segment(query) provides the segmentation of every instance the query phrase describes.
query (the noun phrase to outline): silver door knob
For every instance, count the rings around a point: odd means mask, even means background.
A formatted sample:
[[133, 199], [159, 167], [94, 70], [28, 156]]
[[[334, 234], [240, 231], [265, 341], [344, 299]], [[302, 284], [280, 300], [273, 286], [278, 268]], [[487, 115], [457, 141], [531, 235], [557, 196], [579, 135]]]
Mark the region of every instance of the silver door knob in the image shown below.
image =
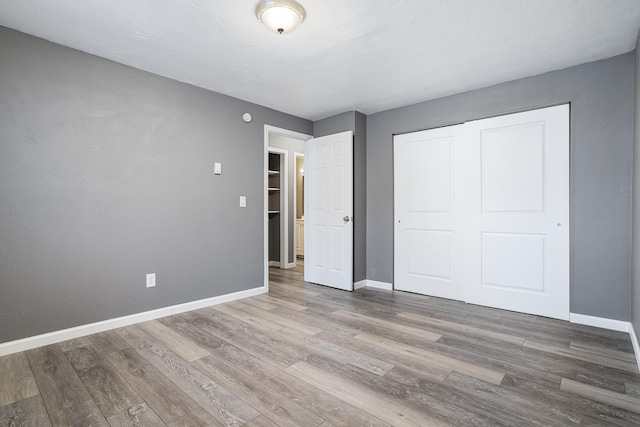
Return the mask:
[[348, 216], [344, 216], [343, 219], [344, 222], [347, 223], [352, 219]]

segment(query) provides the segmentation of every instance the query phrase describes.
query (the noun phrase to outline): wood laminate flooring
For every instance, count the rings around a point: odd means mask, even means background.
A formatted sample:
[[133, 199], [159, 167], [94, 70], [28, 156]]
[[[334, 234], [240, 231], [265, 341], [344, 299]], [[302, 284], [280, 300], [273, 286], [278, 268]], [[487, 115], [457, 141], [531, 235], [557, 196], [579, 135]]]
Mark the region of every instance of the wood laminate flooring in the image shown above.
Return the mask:
[[640, 377], [628, 334], [424, 296], [364, 288], [350, 293], [303, 282], [302, 266], [289, 270], [270, 269], [270, 293], [109, 331], [0, 358], [0, 426], [265, 426], [484, 426], [640, 426]]

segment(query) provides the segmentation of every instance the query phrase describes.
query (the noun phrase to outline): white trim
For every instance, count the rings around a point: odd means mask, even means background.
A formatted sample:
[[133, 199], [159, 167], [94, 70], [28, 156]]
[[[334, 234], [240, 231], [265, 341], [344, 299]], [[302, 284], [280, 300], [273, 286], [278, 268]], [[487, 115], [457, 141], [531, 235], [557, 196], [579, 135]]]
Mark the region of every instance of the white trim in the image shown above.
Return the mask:
[[310, 135], [301, 133], [265, 124], [264, 127], [264, 158], [263, 165], [264, 193], [263, 210], [264, 214], [263, 231], [264, 240], [263, 247], [263, 264], [264, 286], [267, 292], [269, 288], [269, 276], [268, 272], [269, 262], [268, 256], [269, 252], [268, 239], [268, 193], [267, 189], [268, 183], [268, 178], [267, 174], [268, 166], [269, 138], [271, 134], [274, 134], [305, 141], [313, 137]]
[[168, 316], [193, 310], [266, 293], [267, 289], [261, 287], [204, 299], [134, 314], [83, 325], [8, 342], [0, 343], [0, 357], [27, 350], [85, 336], [146, 321]]
[[629, 333], [631, 325], [630, 322], [615, 320], [613, 319], [603, 318], [574, 313], [570, 313], [570, 322], [573, 323], [597, 327], [605, 329]]
[[638, 368], [640, 371], [640, 345], [632, 323], [630, 323], [629, 329], [630, 339], [631, 339], [635, 355], [637, 364], [638, 364]]
[[297, 215], [297, 198], [298, 188], [297, 179], [298, 173], [297, 162], [298, 158], [304, 159], [304, 153], [294, 151], [294, 167], [293, 174], [294, 178], [293, 195], [293, 209], [294, 224], [293, 231], [294, 239], [293, 237], [294, 247], [294, 258], [293, 263], [289, 264], [287, 268], [292, 268], [297, 266], [297, 252], [296, 248], [297, 242], [297, 228], [295, 224], [298, 218]]
[[367, 280], [364, 280], [354, 283], [354, 290], [360, 289], [366, 287], [367, 287]]
[[271, 267], [281, 267], [281, 263], [278, 261], [268, 261], [268, 266]]
[[371, 280], [366, 280], [366, 286], [368, 287], [387, 290], [393, 290], [393, 283], [375, 281]]

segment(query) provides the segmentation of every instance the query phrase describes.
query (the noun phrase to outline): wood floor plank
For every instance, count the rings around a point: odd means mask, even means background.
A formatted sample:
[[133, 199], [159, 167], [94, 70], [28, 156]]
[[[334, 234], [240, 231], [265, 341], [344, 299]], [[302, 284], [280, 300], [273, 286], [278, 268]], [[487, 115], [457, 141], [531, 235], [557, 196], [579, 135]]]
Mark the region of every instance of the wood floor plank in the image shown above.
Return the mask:
[[640, 415], [627, 411], [571, 393], [560, 390], [559, 386], [555, 388], [546, 387], [537, 382], [516, 377], [511, 374], [507, 374], [501, 385], [505, 390], [525, 396], [532, 404], [549, 407], [554, 412], [565, 414], [582, 425], [599, 425], [632, 426], [640, 425]]
[[640, 379], [639, 379], [635, 381], [629, 380], [625, 380], [625, 386], [626, 394], [629, 394], [628, 395], [636, 398], [640, 398]]
[[272, 310], [272, 312], [285, 317], [289, 317], [303, 323], [315, 325], [324, 331], [329, 331], [349, 336], [354, 336], [363, 331], [349, 326], [342, 322], [337, 321], [329, 316], [326, 315], [326, 312], [311, 308], [304, 311], [296, 311], [283, 307], [279, 307]]
[[323, 421], [320, 417], [305, 409], [292, 400], [288, 399], [284, 396], [252, 378], [241, 370], [231, 366], [225, 362], [209, 357], [195, 361], [194, 365], [209, 376], [222, 384], [237, 395], [244, 396], [251, 405], [276, 424], [283, 427], [314, 426], [320, 425]]
[[167, 425], [144, 403], [142, 404], [134, 405], [119, 413], [106, 419], [111, 427], [137, 427], [154, 426], [163, 427]]
[[89, 399], [89, 400], [76, 404], [69, 408], [51, 414], [50, 416], [52, 425], [55, 427], [80, 426], [87, 427], [109, 427], [108, 423], [93, 400]]
[[538, 341], [530, 339], [528, 339], [522, 344], [526, 347], [547, 352], [557, 355], [576, 359], [597, 364], [608, 366], [612, 368], [623, 370], [628, 372], [637, 373], [638, 371], [638, 367], [635, 362], [626, 361], [615, 358], [608, 355], [600, 355], [574, 348], [565, 348], [542, 343]]
[[366, 315], [364, 315], [344, 310], [340, 310], [330, 313], [334, 316], [349, 319], [384, 328], [393, 332], [414, 336], [425, 340], [436, 341], [443, 336], [442, 335], [421, 328], [417, 328], [403, 325], [386, 320]]
[[266, 417], [262, 415], [260, 416], [255, 418], [247, 423], [246, 423], [244, 427], [279, 427], [278, 425], [270, 420]]
[[451, 373], [451, 369], [431, 363], [427, 360], [420, 359], [400, 353], [396, 351], [392, 350], [362, 341], [357, 340], [352, 337], [346, 337], [336, 334], [326, 332], [318, 335], [318, 337], [337, 344], [343, 347], [368, 354], [380, 360], [384, 360], [397, 366], [403, 366], [426, 375], [432, 380], [437, 382], [442, 381]]
[[397, 317], [415, 322], [422, 325], [427, 326], [433, 329], [438, 329], [438, 333], [443, 335], [448, 331], [453, 331], [458, 334], [470, 335], [479, 338], [489, 338], [498, 341], [502, 341], [513, 344], [522, 345], [525, 340], [524, 338], [487, 330], [455, 322], [432, 318], [414, 313], [401, 312], [397, 314]]
[[73, 369], [59, 346], [55, 344], [30, 350], [26, 353], [45, 405], [49, 414], [63, 412], [74, 407], [79, 407], [92, 398]]
[[96, 351], [90, 341], [87, 346], [75, 348], [65, 353], [70, 363], [87, 389], [103, 415], [107, 418], [135, 405], [144, 403], [142, 399], [124, 379], [120, 376], [106, 359]]
[[251, 305], [262, 310], [273, 310], [273, 309], [278, 307], [278, 305], [271, 302], [269, 302], [263, 299], [259, 299], [255, 297], [248, 297], [250, 298], [246, 298], [242, 299], [243, 302], [247, 304]]
[[209, 352], [183, 336], [175, 332], [170, 328], [155, 320], [151, 320], [136, 325], [159, 342], [177, 354], [184, 359], [190, 362], [209, 355]]
[[85, 346], [90, 345], [90, 342], [87, 337], [81, 337], [74, 339], [65, 341], [58, 343], [63, 352], [67, 352]]
[[561, 390], [577, 394], [586, 397], [590, 399], [620, 408], [637, 413], [640, 413], [640, 399], [621, 393], [617, 393], [607, 390], [578, 382], [567, 378], [563, 378], [561, 384]]
[[235, 301], [225, 306], [237, 308], [246, 313], [255, 315], [267, 322], [275, 324], [310, 335], [314, 335], [322, 331], [320, 328], [299, 322], [294, 319], [282, 316], [267, 310], [260, 309], [253, 306], [242, 301]]
[[317, 389], [306, 382], [290, 375], [258, 359], [254, 359], [239, 367], [253, 378], [297, 403], [325, 420], [333, 422], [338, 427], [365, 426], [387, 427], [388, 424], [351, 405], [344, 402], [331, 395]]
[[554, 405], [546, 405], [542, 402], [531, 403], [530, 398], [516, 393], [512, 393], [508, 390], [468, 376], [454, 372], [445, 380], [445, 384], [452, 387], [469, 400], [475, 400], [486, 414], [495, 417], [499, 425], [536, 425], [547, 426], [551, 425], [566, 426], [581, 426], [586, 419], [580, 420], [564, 412], [555, 411]]
[[7, 427], [51, 427], [50, 419], [41, 397], [37, 395], [32, 397], [9, 404], [4, 406], [0, 406], [0, 426]]
[[0, 407], [38, 395], [39, 391], [28, 361], [24, 352], [19, 352], [8, 356], [0, 357]]
[[289, 342], [279, 337], [264, 333], [274, 329], [273, 325], [265, 325], [261, 323], [254, 326], [242, 321], [240, 316], [236, 317], [228, 315], [224, 315], [221, 311], [215, 310], [220, 314], [225, 316], [224, 324], [231, 325], [240, 323], [236, 331], [220, 330], [207, 330], [211, 333], [229, 342], [233, 342], [235, 346], [264, 360], [282, 367], [286, 367], [298, 361], [307, 359], [311, 354], [307, 349]]
[[318, 337], [305, 335], [293, 330], [281, 329], [273, 333], [294, 343], [328, 356], [344, 364], [350, 364], [354, 365], [378, 375], [383, 375], [394, 367], [394, 365], [384, 361], [356, 351], [337, 345], [336, 344]]
[[433, 418], [422, 412], [414, 410], [401, 404], [397, 401], [389, 398], [380, 393], [372, 391], [357, 383], [336, 375], [323, 371], [304, 362], [299, 362], [285, 369], [286, 372], [347, 403], [363, 410], [392, 425], [415, 426], [442, 426], [449, 425]]
[[[207, 319], [199, 316], [193, 317], [189, 317], [190, 321], [178, 316], [174, 316], [161, 320], [165, 325], [195, 342], [211, 354], [225, 359], [234, 365], [241, 364], [254, 357], [251, 353], [244, 351], [215, 335], [209, 332], [209, 330], [217, 330], [219, 334], [226, 330], [225, 326], [216, 326], [211, 323], [211, 319]], [[233, 332], [226, 331], [232, 334]]]
[[[201, 409], [196, 410], [189, 414], [185, 415], [169, 424], [168, 427], [223, 427], [224, 425], [220, 423], [210, 414], [204, 409], [200, 408]], [[255, 418], [242, 425], [246, 426], [250, 424]]]
[[506, 373], [476, 365], [420, 348], [407, 345], [403, 343], [376, 336], [369, 334], [360, 334], [355, 337], [356, 339], [382, 347], [388, 350], [397, 352], [411, 357], [423, 359], [440, 366], [457, 371], [493, 384], [500, 384], [505, 374]]
[[122, 349], [128, 348], [128, 344], [121, 339], [114, 330], [110, 330], [99, 333], [91, 335], [87, 337], [89, 340], [99, 353], [105, 355], [115, 351], [124, 350]]
[[307, 309], [307, 306], [290, 302], [273, 296], [269, 294], [258, 296], [253, 299], [260, 299], [278, 306], [292, 310], [297, 311], [303, 311]]
[[590, 353], [601, 356], [632, 363], [636, 364], [636, 359], [634, 353], [629, 353], [615, 349], [615, 350], [577, 341], [571, 341], [569, 348], [573, 350], [578, 350], [586, 353]]
[[470, 400], [468, 394], [459, 391], [442, 381], [435, 381], [421, 372], [402, 366], [398, 366], [385, 375], [386, 379], [397, 383], [392, 389], [398, 389], [406, 393], [407, 404], [426, 410], [435, 417], [456, 426], [485, 426], [502, 425], [499, 415], [485, 409], [482, 402], [474, 398]]
[[260, 414], [244, 401], [232, 393], [222, 385], [204, 374], [174, 353], [143, 334], [142, 329], [132, 326], [118, 330], [121, 337], [143, 357], [199, 405], [224, 425], [240, 426]]
[[191, 412], [199, 407], [191, 398], [184, 393], [172, 382], [162, 374], [132, 348], [127, 348], [117, 352], [113, 352], [107, 355], [109, 361], [151, 408], [164, 422], [168, 423], [184, 415]]

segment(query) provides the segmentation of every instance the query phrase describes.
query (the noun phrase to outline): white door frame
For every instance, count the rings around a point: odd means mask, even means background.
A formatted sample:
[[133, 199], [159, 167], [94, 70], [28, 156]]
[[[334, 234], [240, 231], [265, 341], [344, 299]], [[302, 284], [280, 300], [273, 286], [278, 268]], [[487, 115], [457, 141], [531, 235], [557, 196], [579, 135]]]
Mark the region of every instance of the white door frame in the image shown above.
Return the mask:
[[[304, 141], [312, 138], [312, 135], [305, 134], [265, 124], [264, 127], [263, 165], [263, 234], [264, 238], [263, 247], [263, 266], [264, 286], [267, 292], [269, 288], [269, 276], [268, 271], [269, 265], [268, 216], [268, 178], [267, 174], [268, 168], [269, 140], [271, 135], [279, 135]], [[285, 238], [284, 242], [288, 250], [288, 242]], [[289, 225], [285, 223], [285, 230]], [[283, 260], [286, 261], [289, 253]], [[288, 213], [285, 210], [285, 215]]]
[[[294, 176], [293, 197], [293, 201], [294, 221], [298, 219], [296, 214], [297, 210], [297, 196], [298, 190], [297, 175], [299, 171], [297, 169], [297, 159], [301, 158], [304, 159], [304, 153], [298, 152], [294, 152], [294, 170], [293, 172]], [[297, 233], [297, 228], [294, 224], [293, 231], [294, 229], [294, 256], [292, 265], [293, 267], [297, 266], [297, 253], [295, 250], [295, 246], [298, 238]], [[303, 187], [303, 193], [304, 191], [304, 185]]]

